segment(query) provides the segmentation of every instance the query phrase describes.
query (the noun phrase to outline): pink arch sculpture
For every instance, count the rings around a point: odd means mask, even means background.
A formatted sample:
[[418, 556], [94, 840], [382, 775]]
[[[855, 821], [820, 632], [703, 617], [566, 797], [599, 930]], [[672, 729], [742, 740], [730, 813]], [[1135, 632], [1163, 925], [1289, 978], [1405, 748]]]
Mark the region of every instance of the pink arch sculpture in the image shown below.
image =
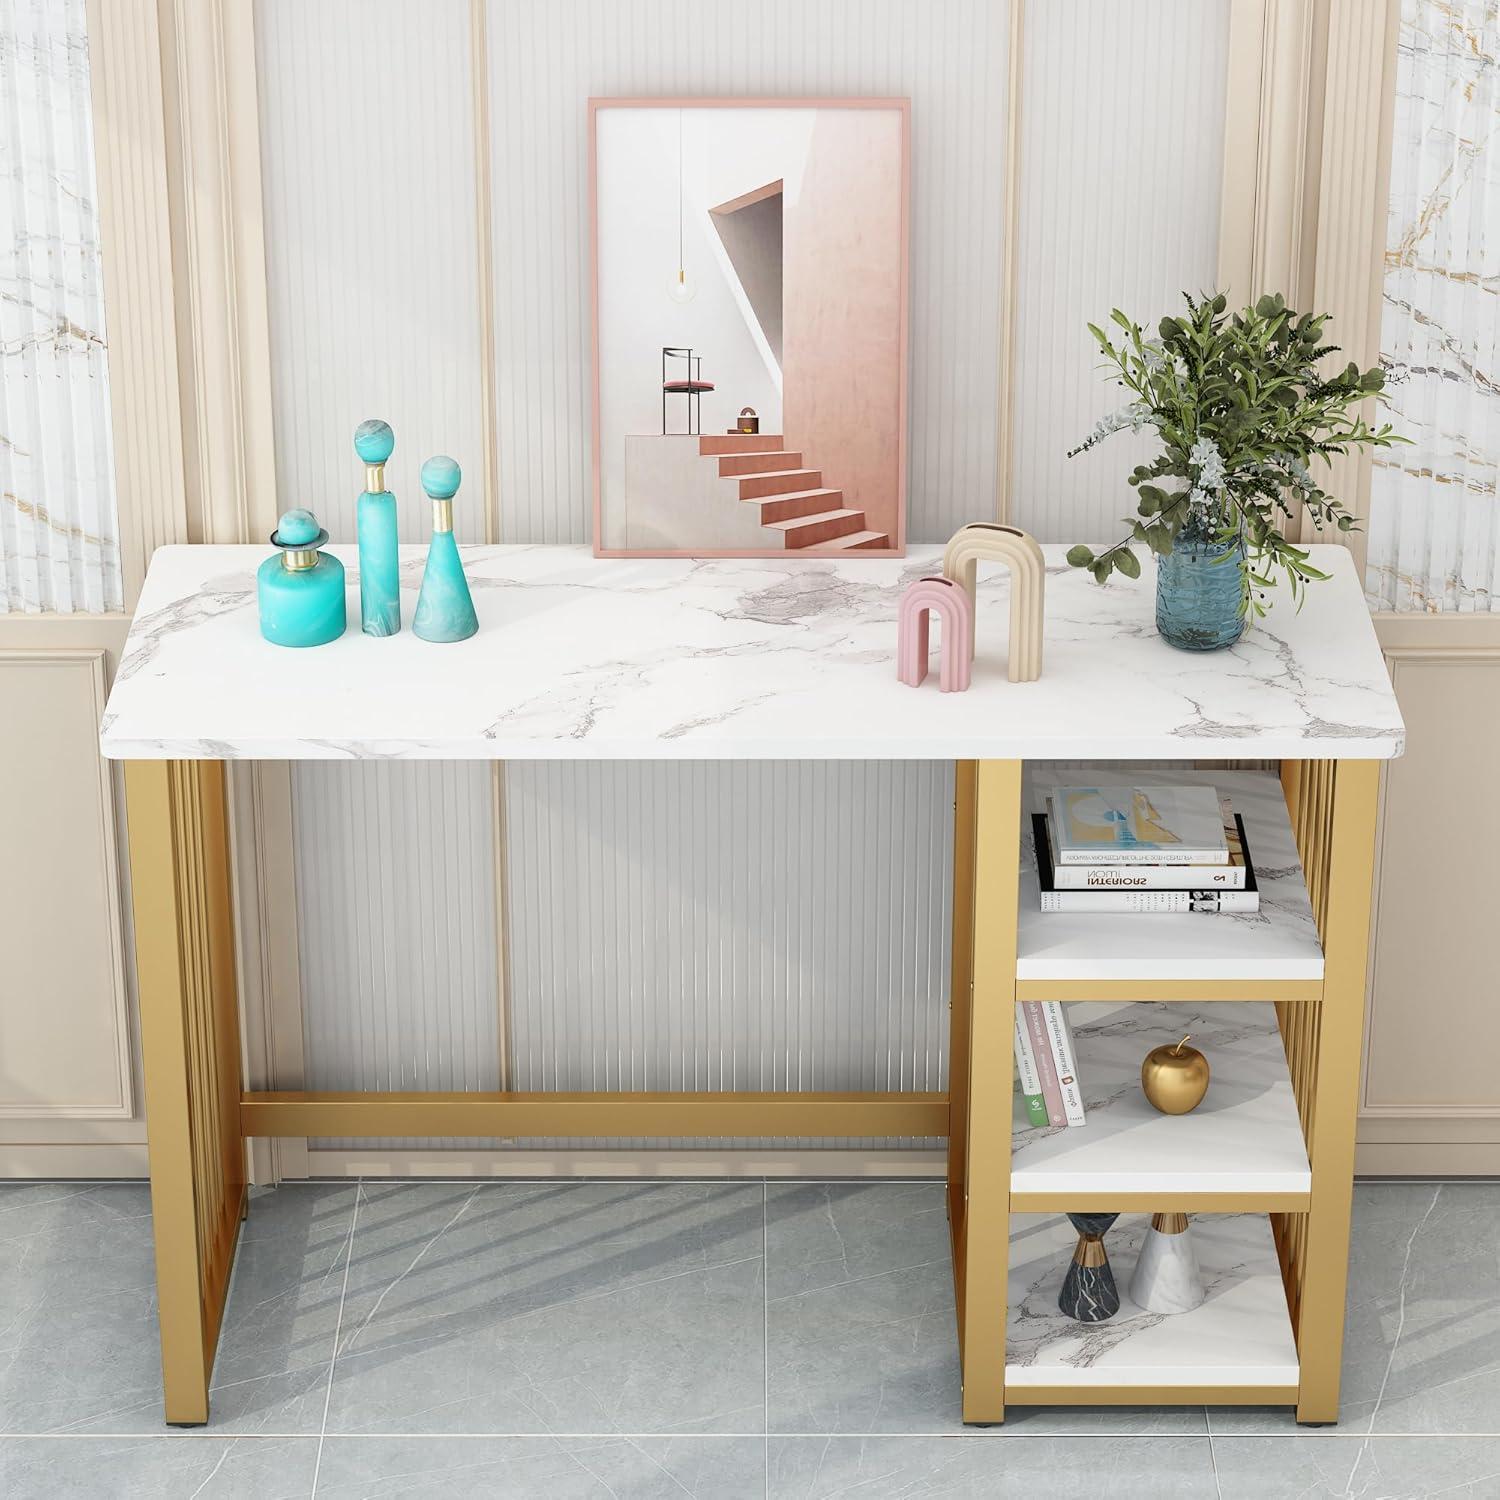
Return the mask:
[[942, 692], [961, 691], [971, 686], [973, 611], [969, 596], [961, 586], [946, 578], [928, 577], [917, 580], [907, 588], [900, 601], [898, 615], [897, 676], [902, 683], [916, 688], [926, 679], [929, 663], [930, 617], [936, 613], [942, 626], [940, 675], [939, 684]]

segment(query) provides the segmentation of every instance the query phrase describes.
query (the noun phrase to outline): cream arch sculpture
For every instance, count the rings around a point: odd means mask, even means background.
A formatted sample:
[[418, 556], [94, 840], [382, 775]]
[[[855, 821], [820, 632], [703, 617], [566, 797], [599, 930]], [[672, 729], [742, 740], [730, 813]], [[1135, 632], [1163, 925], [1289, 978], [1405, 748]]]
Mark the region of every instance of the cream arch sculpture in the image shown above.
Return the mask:
[[[964, 588], [977, 624], [976, 573], [980, 559], [1004, 562], [1010, 570], [1010, 631], [1007, 675], [1012, 682], [1036, 680], [1041, 674], [1045, 575], [1044, 554], [1035, 539], [1019, 529], [994, 523], [971, 523], [955, 533], [944, 551], [943, 576]], [[975, 627], [971, 625], [970, 642], [971, 656], [974, 648]]]

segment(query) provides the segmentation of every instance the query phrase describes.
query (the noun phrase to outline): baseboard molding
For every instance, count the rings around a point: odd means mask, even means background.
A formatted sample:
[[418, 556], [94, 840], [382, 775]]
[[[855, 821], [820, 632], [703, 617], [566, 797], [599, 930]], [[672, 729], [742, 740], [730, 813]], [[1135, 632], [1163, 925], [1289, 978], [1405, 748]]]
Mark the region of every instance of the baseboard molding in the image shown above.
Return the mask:
[[1443, 1178], [1466, 1177], [1484, 1178], [1500, 1176], [1500, 1142], [1383, 1142], [1363, 1144], [1356, 1147], [1355, 1171], [1358, 1176], [1366, 1178], [1390, 1177]]
[[799, 1150], [642, 1150], [516, 1151], [308, 1150], [309, 1177], [363, 1177], [708, 1178], [943, 1178], [946, 1168], [945, 1153], [939, 1150], [881, 1151]]
[[99, 1179], [145, 1179], [148, 1175], [147, 1149], [144, 1143], [108, 1144], [87, 1144], [69, 1143], [29, 1144], [0, 1144], [0, 1180]]

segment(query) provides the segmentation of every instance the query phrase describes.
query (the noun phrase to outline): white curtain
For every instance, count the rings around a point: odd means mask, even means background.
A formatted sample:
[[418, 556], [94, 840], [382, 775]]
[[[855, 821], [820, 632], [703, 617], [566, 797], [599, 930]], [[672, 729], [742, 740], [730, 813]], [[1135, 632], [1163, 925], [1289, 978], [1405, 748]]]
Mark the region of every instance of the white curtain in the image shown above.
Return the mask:
[[110, 437], [99, 238], [91, 123], [85, 0], [5, 0], [0, 5], [0, 612], [119, 610], [123, 603]]
[[1396, 96], [1381, 343], [1382, 355], [1405, 373], [1390, 392], [1391, 420], [1413, 443], [1377, 455], [1372, 484], [1366, 589], [1372, 608], [1416, 612], [1488, 611], [1500, 608], [1500, 501], [1497, 497], [1497, 463], [1500, 459], [1500, 368], [1496, 362], [1500, 318], [1500, 0], [1403, 0]]

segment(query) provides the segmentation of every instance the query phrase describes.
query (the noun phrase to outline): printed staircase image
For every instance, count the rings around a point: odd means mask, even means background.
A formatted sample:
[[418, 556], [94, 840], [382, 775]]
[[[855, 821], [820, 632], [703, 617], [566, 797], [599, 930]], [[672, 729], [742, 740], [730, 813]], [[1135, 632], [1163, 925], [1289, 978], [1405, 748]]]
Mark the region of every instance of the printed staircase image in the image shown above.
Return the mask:
[[803, 453], [786, 451], [782, 435], [736, 434], [701, 436], [699, 454], [717, 459], [719, 476], [737, 482], [739, 503], [758, 506], [762, 526], [780, 534], [786, 548], [826, 547], [853, 550], [889, 547], [888, 534], [866, 529], [865, 511], [843, 507], [843, 490], [823, 487], [821, 470], [802, 467]]

